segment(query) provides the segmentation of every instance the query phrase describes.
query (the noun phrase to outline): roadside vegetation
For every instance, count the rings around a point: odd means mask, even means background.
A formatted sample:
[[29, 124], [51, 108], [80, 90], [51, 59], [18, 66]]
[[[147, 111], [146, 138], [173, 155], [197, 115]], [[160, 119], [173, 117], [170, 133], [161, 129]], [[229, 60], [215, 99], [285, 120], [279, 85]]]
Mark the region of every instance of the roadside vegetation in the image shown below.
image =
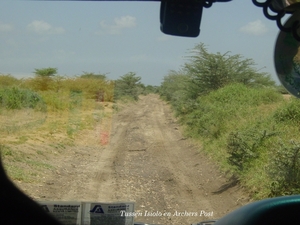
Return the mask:
[[234, 182], [238, 182], [245, 187], [254, 199], [294, 194], [298, 194], [300, 190], [300, 140], [299, 136], [300, 114], [300, 101], [292, 97], [284, 98], [282, 87], [278, 87], [268, 74], [256, 70], [254, 60], [246, 59], [239, 55], [235, 55], [216, 53], [209, 53], [204, 44], [199, 44], [191, 52], [188, 62], [178, 71], [172, 71], [165, 77], [160, 88], [160, 96], [171, 104], [178, 119], [185, 127], [186, 135], [201, 141], [204, 151], [212, 157]]
[[[204, 44], [198, 44], [191, 52], [187, 62], [179, 71], [171, 71], [164, 78], [160, 87], [141, 84], [141, 78], [133, 72], [129, 72], [114, 81], [107, 79], [106, 75], [86, 72], [79, 76], [69, 77], [59, 75], [56, 68], [47, 68], [35, 69], [33, 78], [18, 79], [10, 75], [0, 75], [0, 149], [8, 172], [13, 179], [22, 182], [35, 182], [41, 175], [42, 171], [55, 169], [48, 159], [57, 155], [63, 155], [67, 146], [72, 146], [85, 131], [95, 129], [96, 125], [101, 123], [101, 137], [107, 137], [110, 131], [109, 123], [114, 109], [118, 109], [118, 104], [137, 101], [140, 94], [159, 93], [162, 98], [170, 103], [178, 119], [185, 128], [186, 135], [200, 141], [204, 151], [214, 159], [233, 182], [239, 182], [251, 195], [254, 199], [294, 194], [298, 194], [300, 190], [300, 140], [299, 136], [300, 116], [300, 104], [299, 100], [289, 96], [282, 86], [277, 86], [267, 73], [261, 72], [255, 68], [255, 62], [251, 59], [245, 59], [240, 55], [210, 53]], [[108, 143], [100, 141], [98, 144]]]
[[106, 75], [86, 72], [79, 76], [69, 77], [59, 75], [57, 68], [49, 68], [34, 69], [34, 76], [30, 78], [26, 78], [18, 79], [8, 74], [0, 74], [0, 151], [5, 162], [6, 168], [12, 179], [22, 182], [34, 182], [39, 177], [42, 170], [46, 170], [54, 168], [48, 160], [56, 155], [63, 155], [66, 147], [75, 145], [86, 130], [94, 130], [100, 124], [100, 130], [98, 144], [107, 144], [110, 130], [110, 125], [113, 111], [117, 106], [118, 102], [138, 101], [138, 95], [156, 91], [156, 87], [143, 85], [140, 81], [141, 78], [134, 73], [130, 73], [126, 74], [116, 81], [107, 79]]

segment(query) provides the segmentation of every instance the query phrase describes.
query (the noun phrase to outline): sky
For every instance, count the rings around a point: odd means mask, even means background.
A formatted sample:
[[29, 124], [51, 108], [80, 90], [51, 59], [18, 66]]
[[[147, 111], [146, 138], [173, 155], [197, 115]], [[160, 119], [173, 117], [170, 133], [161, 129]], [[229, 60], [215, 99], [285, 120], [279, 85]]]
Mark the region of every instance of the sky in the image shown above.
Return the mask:
[[129, 72], [134, 72], [142, 78], [142, 82], [147, 85], [159, 85], [170, 70], [178, 70], [186, 63], [189, 52], [196, 44], [204, 43], [210, 53], [224, 53], [230, 51], [230, 54], [239, 54], [246, 58], [250, 58], [255, 61], [257, 70], [270, 73], [271, 77], [278, 83], [273, 61], [274, 46], [279, 31], [275, 22], [265, 18], [261, 8], [255, 6], [251, 0], [234, 0], [225, 3], [219, 2], [213, 4], [211, 8], [205, 8], [202, 15], [200, 35], [196, 38], [179, 37], [166, 35], [161, 32], [159, 18], [160, 2], [116, 2], [82, 1], [26, 1], [6, 0], [0, 2], [0, 74], [10, 74], [17, 77], [24, 77], [33, 76], [34, 69], [51, 67], [58, 68], [58, 75], [74, 76], [89, 72], [105, 74], [108, 79], [117, 79]]

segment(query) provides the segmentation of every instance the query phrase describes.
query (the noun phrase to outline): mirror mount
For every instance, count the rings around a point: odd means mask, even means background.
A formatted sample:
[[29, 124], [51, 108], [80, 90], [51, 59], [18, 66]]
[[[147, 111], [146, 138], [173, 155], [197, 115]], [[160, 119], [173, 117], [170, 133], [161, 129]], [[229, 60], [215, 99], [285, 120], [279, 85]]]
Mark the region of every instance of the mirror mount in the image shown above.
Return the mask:
[[295, 21], [292, 25], [288, 26], [282, 24], [282, 18], [287, 14], [293, 14], [297, 11], [300, 10], [300, 0], [267, 0], [264, 2], [260, 2], [257, 0], [252, 0], [252, 1], [256, 6], [261, 7], [263, 8], [263, 12], [266, 18], [267, 18], [271, 20], [275, 20], [279, 29], [284, 32], [291, 32], [294, 38], [298, 41], [300, 41], [300, 36], [297, 31], [299, 28], [300, 23], [299, 20]]

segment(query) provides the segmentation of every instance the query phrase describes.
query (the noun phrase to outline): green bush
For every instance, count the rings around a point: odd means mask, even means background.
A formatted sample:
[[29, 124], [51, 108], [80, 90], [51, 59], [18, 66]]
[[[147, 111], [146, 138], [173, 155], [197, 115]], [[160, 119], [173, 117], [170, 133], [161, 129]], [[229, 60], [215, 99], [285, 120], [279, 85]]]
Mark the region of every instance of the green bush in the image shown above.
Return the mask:
[[[282, 96], [273, 89], [265, 88], [250, 88], [242, 84], [237, 83], [229, 85], [212, 92], [207, 95], [199, 97], [192, 106], [188, 107], [190, 111], [183, 116], [182, 121], [189, 126], [190, 131], [194, 134], [192, 136], [200, 135], [207, 137], [217, 138], [221, 135], [228, 132], [229, 127], [235, 125], [239, 118], [243, 118], [252, 111], [257, 110], [256, 107], [261, 105], [270, 104], [282, 100]], [[187, 102], [182, 104], [188, 104], [188, 100]]]
[[253, 127], [243, 131], [235, 132], [231, 132], [228, 137], [227, 144], [226, 148], [229, 155], [228, 159], [228, 163], [234, 167], [236, 172], [240, 173], [244, 170], [249, 168], [251, 163], [255, 159], [259, 158], [261, 152], [266, 150], [265, 141], [276, 134], [274, 131], [268, 132], [257, 127]]
[[[172, 96], [176, 102], [173, 107], [178, 114], [180, 120], [187, 128], [188, 135], [200, 139], [203, 147], [204, 151], [211, 155], [228, 174], [234, 175], [241, 183], [251, 193], [253, 198], [263, 198], [285, 192], [294, 193], [298, 187], [297, 185], [290, 191], [291, 185], [287, 186], [282, 185], [287, 179], [291, 166], [284, 168], [284, 165], [288, 165], [287, 161], [281, 160], [282, 165], [276, 161], [280, 161], [280, 155], [272, 154], [281, 138], [285, 140], [287, 138], [296, 137], [295, 133], [299, 130], [297, 123], [291, 123], [287, 124], [279, 123], [275, 118], [280, 110], [290, 104], [283, 99], [282, 95], [272, 88], [252, 88], [239, 83], [231, 84], [205, 95], [199, 97], [193, 101], [184, 101], [180, 98], [183, 92], [177, 91]], [[293, 114], [297, 112], [297, 107], [293, 106]], [[277, 169], [272, 163], [280, 165]], [[278, 178], [273, 175], [278, 173]], [[295, 122], [296, 116], [292, 116]], [[273, 161], [273, 157], [278, 158]]]
[[275, 120], [278, 122], [290, 122], [299, 124], [300, 122], [300, 103], [299, 99], [293, 99], [287, 103], [280, 108], [275, 111], [274, 116]]
[[44, 111], [46, 110], [46, 106], [43, 100], [39, 94], [30, 90], [17, 88], [18, 87], [13, 87], [11, 88], [1, 88], [0, 91], [0, 99], [1, 107], [8, 109], [17, 109], [28, 108], [32, 108]]
[[262, 104], [266, 104], [276, 102], [282, 99], [282, 96], [278, 93], [272, 88], [255, 88], [247, 87], [247, 86], [240, 83], [236, 83], [225, 86], [225, 87], [218, 90], [210, 93], [207, 97], [209, 101], [222, 104], [226, 104], [226, 103], [230, 104], [233, 103], [240, 106], [244, 105], [249, 106], [257, 106]]
[[300, 190], [300, 144], [293, 141], [288, 142], [290, 143], [284, 143], [282, 142], [278, 144], [278, 148], [274, 149], [270, 153], [270, 159], [269, 174], [271, 178], [272, 182], [270, 185], [271, 192], [270, 197], [286, 195], [299, 194]]
[[197, 108], [190, 113], [185, 116], [184, 120], [183, 120], [185, 124], [189, 126], [190, 133], [192, 136], [196, 136], [200, 135], [203, 137], [214, 138], [218, 138], [226, 129], [226, 125], [225, 123], [227, 118], [231, 117], [232, 114], [230, 109], [227, 109], [217, 105], [211, 104], [207, 102], [203, 102], [199, 101], [196, 105]]

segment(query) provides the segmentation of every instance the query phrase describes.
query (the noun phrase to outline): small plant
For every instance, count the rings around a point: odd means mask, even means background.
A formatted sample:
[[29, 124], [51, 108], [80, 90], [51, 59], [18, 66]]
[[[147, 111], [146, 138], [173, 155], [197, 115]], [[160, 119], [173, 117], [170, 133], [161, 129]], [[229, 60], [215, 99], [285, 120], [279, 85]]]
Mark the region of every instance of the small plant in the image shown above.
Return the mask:
[[279, 148], [273, 150], [270, 155], [271, 161], [269, 167], [269, 173], [273, 181], [270, 185], [271, 190], [270, 197], [285, 195], [299, 194], [300, 190], [300, 144], [294, 141], [290, 141], [288, 144], [284, 143], [278, 143]]
[[234, 132], [230, 133], [227, 142], [227, 151], [229, 155], [228, 159], [228, 163], [233, 166], [234, 166], [236, 171], [240, 173], [244, 170], [250, 166], [249, 164], [260, 156], [261, 150], [260, 148], [264, 145], [265, 140], [276, 134], [275, 132], [268, 133], [266, 130], [260, 131], [254, 128], [241, 132]]

